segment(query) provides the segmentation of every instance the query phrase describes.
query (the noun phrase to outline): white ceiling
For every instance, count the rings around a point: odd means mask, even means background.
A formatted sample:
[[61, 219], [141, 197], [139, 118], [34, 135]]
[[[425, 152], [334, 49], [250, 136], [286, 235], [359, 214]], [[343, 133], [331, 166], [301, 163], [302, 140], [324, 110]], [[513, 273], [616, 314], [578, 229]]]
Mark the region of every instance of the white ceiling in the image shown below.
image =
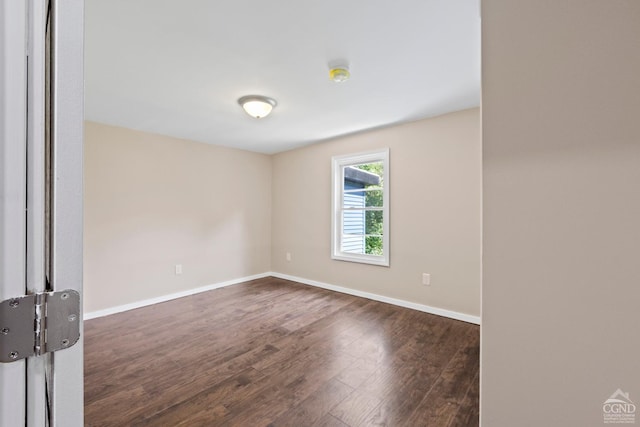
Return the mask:
[[[86, 0], [86, 108], [86, 119], [94, 121], [198, 141], [267, 153], [274, 153], [341, 135], [441, 114], [480, 105], [480, 21], [478, 0], [232, 0]], [[275, 98], [279, 104], [269, 117], [257, 120], [246, 115], [237, 103], [237, 98], [250, 94], [260, 94]], [[349, 81], [338, 84], [328, 80], [328, 68], [335, 61], [348, 63], [352, 76]]]

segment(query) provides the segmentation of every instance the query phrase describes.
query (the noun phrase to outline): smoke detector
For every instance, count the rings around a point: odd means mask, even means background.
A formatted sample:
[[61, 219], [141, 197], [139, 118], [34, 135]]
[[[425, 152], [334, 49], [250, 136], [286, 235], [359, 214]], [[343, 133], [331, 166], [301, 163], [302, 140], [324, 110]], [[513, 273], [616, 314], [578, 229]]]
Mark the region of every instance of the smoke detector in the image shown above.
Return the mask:
[[340, 66], [340, 67], [331, 68], [329, 71], [329, 79], [335, 82], [338, 83], [344, 82], [350, 78], [350, 73], [348, 67], [344, 66]]

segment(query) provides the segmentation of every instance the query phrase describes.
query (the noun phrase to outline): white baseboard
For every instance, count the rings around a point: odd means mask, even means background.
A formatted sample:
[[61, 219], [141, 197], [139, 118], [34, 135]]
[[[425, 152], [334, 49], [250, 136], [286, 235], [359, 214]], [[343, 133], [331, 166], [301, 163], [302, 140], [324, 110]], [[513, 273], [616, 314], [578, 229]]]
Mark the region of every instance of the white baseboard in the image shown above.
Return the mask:
[[90, 312], [84, 314], [84, 320], [88, 320], [147, 306], [191, 295], [216, 289], [270, 276], [347, 294], [382, 302], [411, 309], [480, 325], [480, 317], [416, 303], [353, 289], [330, 284], [308, 279], [275, 272], [266, 272], [263, 273], [222, 282], [180, 292], [170, 294], [96, 311]]
[[441, 316], [474, 324], [480, 325], [480, 317], [457, 312], [407, 301], [343, 287], [304, 278], [274, 272], [269, 273], [269, 275], [275, 277], [325, 289], [365, 298], [394, 305]]
[[268, 277], [273, 274], [269, 272], [263, 273], [222, 282], [184, 291], [161, 296], [118, 306], [106, 309], [90, 312], [84, 314], [84, 320], [88, 320], [130, 310], [163, 302], [207, 291], [233, 285], [252, 280]]

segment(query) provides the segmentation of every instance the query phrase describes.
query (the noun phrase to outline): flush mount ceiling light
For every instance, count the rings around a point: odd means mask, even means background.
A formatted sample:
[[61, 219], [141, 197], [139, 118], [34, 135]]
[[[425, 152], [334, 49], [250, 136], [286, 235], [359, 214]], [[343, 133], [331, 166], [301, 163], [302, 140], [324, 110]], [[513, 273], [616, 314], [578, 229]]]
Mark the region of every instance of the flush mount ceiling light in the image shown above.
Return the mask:
[[347, 66], [341, 66], [339, 67], [331, 68], [329, 72], [329, 79], [335, 82], [338, 83], [344, 82], [350, 78], [350, 73]]
[[277, 104], [274, 99], [259, 95], [247, 95], [249, 96], [244, 96], [238, 99], [238, 103], [242, 106], [246, 113], [252, 117], [259, 119], [259, 118], [263, 118], [270, 114], [272, 110]]

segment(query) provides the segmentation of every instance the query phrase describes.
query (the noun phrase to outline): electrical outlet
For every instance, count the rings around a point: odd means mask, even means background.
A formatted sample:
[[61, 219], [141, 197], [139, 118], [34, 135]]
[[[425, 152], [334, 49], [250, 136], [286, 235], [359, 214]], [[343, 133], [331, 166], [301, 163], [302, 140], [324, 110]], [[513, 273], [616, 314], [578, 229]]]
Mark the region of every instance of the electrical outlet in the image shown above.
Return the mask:
[[423, 273], [422, 278], [422, 284], [426, 286], [430, 286], [431, 284], [431, 278], [429, 273]]
[[182, 264], [176, 264], [175, 267], [175, 275], [181, 275], [183, 272]]
[[291, 253], [287, 252], [286, 255], [286, 261], [289, 262], [291, 261]]

